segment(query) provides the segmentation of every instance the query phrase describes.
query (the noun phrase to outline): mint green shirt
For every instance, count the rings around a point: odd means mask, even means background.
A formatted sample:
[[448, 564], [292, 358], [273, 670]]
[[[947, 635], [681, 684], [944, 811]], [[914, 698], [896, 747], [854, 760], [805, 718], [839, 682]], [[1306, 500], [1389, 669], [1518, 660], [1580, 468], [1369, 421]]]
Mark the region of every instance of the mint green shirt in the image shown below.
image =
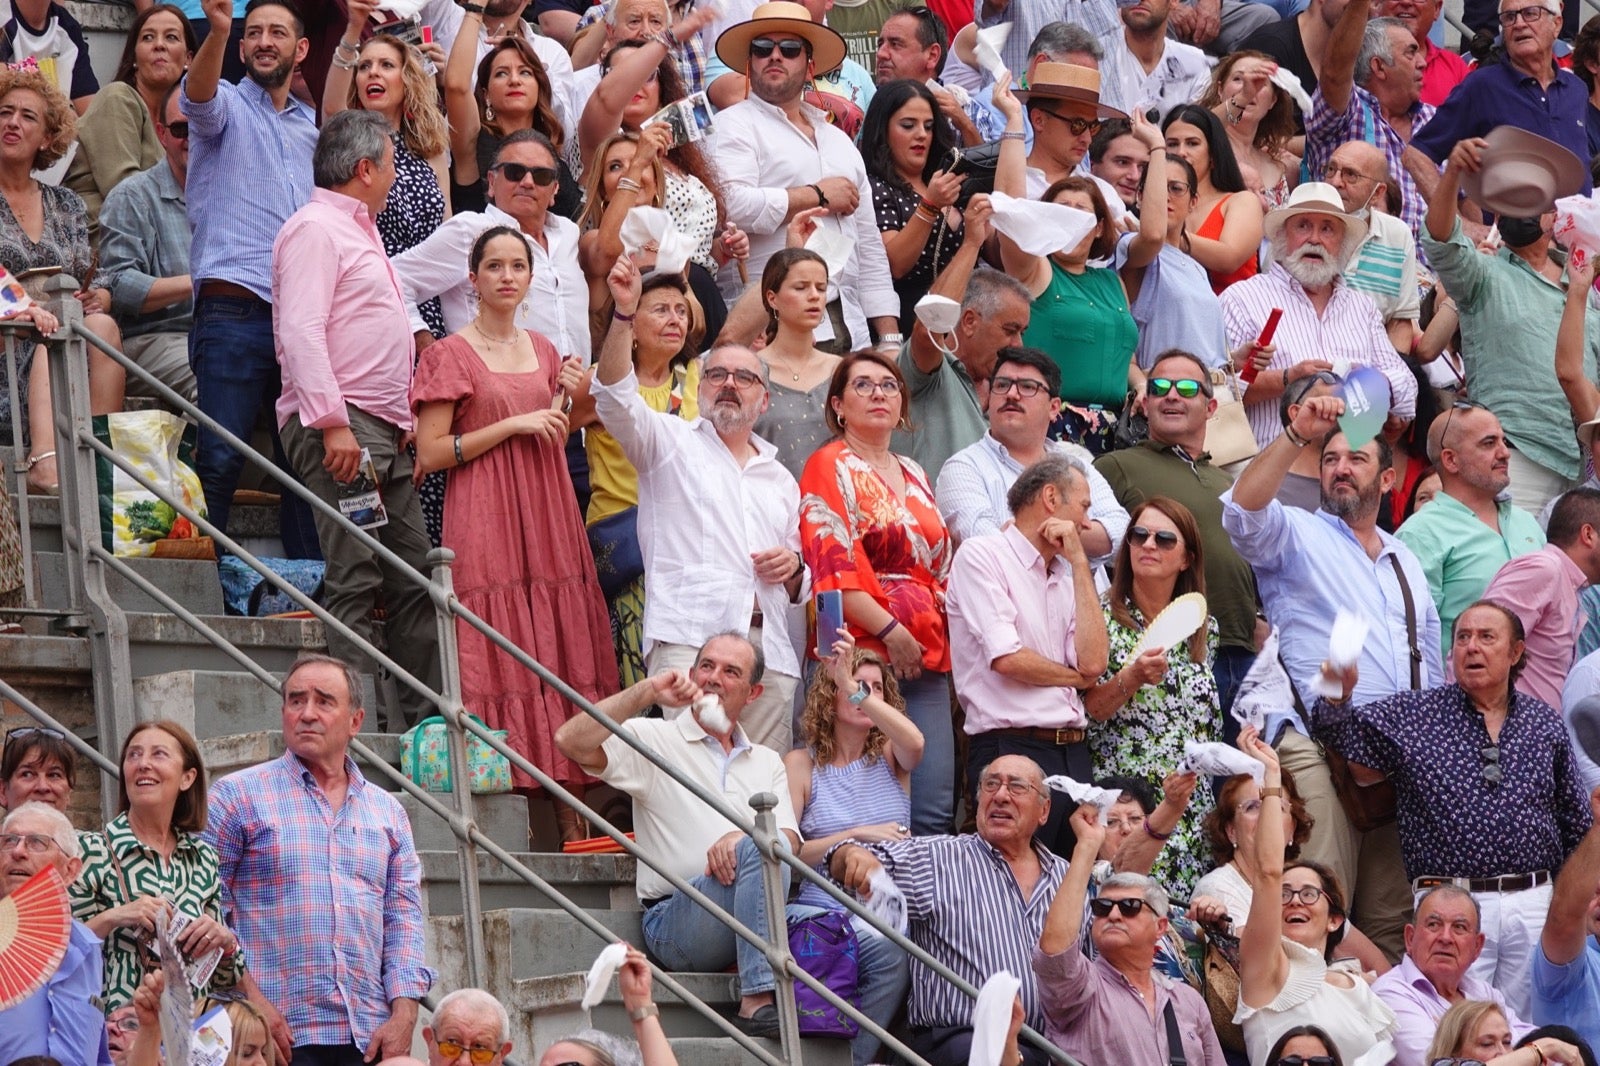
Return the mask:
[[[1555, 340], [1565, 304], [1565, 274], [1561, 285], [1551, 282], [1505, 248], [1490, 256], [1478, 252], [1464, 235], [1458, 220], [1449, 241], [1441, 243], [1421, 234], [1426, 255], [1445, 287], [1458, 304], [1467, 392], [1497, 415], [1509, 442], [1526, 457], [1572, 482], [1583, 474], [1574, 421], [1554, 370]], [[1600, 338], [1600, 315], [1588, 310], [1583, 374], [1595, 380]], [[1550, 256], [1558, 263], [1566, 262], [1553, 247]]]
[[1421, 561], [1440, 619], [1442, 654], [1448, 663], [1455, 620], [1467, 607], [1480, 598], [1500, 568], [1514, 558], [1539, 550], [1545, 543], [1545, 535], [1532, 515], [1504, 501], [1498, 502], [1499, 533], [1485, 525], [1469, 508], [1443, 491], [1398, 528], [1396, 535]]

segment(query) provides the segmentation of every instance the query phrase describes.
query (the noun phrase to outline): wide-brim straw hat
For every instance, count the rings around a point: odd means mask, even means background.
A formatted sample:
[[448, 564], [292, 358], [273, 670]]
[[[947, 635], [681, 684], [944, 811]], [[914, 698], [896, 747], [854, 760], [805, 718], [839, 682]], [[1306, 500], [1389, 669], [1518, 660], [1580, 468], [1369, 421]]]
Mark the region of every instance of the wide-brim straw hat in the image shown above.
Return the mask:
[[1025, 87], [1014, 91], [1016, 98], [1025, 104], [1030, 101], [1057, 100], [1073, 103], [1092, 109], [1098, 119], [1128, 118], [1127, 114], [1102, 102], [1100, 94], [1101, 80], [1099, 72], [1095, 69], [1075, 64], [1046, 61], [1039, 61], [1032, 66]]
[[1304, 182], [1296, 187], [1283, 205], [1268, 212], [1265, 218], [1265, 234], [1270, 239], [1275, 239], [1282, 231], [1289, 219], [1299, 214], [1315, 213], [1328, 215], [1341, 219], [1346, 228], [1341, 257], [1341, 269], [1365, 240], [1369, 227], [1365, 220], [1345, 210], [1339, 192], [1331, 185], [1324, 182]]
[[1585, 162], [1562, 145], [1514, 126], [1502, 125], [1488, 132], [1480, 160], [1480, 170], [1462, 175], [1462, 188], [1473, 201], [1496, 214], [1516, 218], [1536, 217], [1551, 209], [1556, 199], [1581, 192], [1588, 174]]
[[830, 28], [812, 21], [808, 10], [800, 4], [784, 0], [771, 0], [756, 7], [750, 20], [731, 27], [718, 36], [715, 47], [716, 54], [731, 70], [743, 72], [747, 69], [750, 42], [756, 38], [772, 32], [791, 33], [811, 43], [813, 67], [818, 74], [825, 74], [838, 68], [846, 57], [847, 49], [843, 38]]

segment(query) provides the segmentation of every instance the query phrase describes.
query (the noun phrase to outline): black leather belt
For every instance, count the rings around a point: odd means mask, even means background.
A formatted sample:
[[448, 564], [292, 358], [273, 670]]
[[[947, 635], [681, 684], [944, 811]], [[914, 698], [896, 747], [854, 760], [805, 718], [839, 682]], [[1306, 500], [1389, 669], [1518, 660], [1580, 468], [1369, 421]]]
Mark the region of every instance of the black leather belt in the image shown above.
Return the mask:
[[1058, 746], [1067, 746], [1084, 742], [1086, 731], [1082, 728], [1062, 728], [1054, 729], [1038, 727], [1010, 727], [994, 729], [987, 732], [1022, 737]]

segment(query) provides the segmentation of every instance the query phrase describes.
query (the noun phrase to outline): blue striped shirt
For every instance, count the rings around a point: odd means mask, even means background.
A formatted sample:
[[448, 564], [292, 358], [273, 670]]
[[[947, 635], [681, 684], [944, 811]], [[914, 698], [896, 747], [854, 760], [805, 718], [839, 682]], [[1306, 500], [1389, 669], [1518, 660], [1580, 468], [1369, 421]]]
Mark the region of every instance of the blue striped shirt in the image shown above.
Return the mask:
[[247, 77], [238, 86], [219, 81], [214, 98], [200, 103], [189, 99], [185, 77], [179, 105], [190, 123], [190, 153], [186, 186], [188, 216], [192, 232], [190, 272], [196, 283], [206, 279], [226, 280], [248, 288], [266, 302], [272, 299], [272, 246], [283, 223], [310, 199], [313, 186], [311, 159], [318, 135], [313, 109], [291, 96], [282, 111], [277, 110], [265, 89]]

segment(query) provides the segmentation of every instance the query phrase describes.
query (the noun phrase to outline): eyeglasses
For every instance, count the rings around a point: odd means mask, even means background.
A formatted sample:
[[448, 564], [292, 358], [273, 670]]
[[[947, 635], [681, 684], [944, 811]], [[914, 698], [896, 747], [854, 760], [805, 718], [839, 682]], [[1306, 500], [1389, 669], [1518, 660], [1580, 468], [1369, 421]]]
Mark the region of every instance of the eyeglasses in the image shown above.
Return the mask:
[[485, 1066], [493, 1061], [499, 1052], [497, 1048], [487, 1048], [475, 1046], [468, 1047], [457, 1042], [440, 1039], [435, 1042], [439, 1051], [444, 1058], [451, 1061], [458, 1060], [464, 1051], [469, 1055], [471, 1062], [480, 1066]]
[[1243, 802], [1237, 805], [1237, 809], [1240, 814], [1249, 815], [1259, 815], [1263, 802], [1259, 799], [1251, 799]]
[[1292, 1055], [1283, 1057], [1277, 1060], [1276, 1066], [1334, 1066], [1336, 1060], [1331, 1056], [1324, 1055], [1316, 1056], [1308, 1056]]
[[1330, 163], [1325, 168], [1323, 172], [1323, 179], [1331, 183], [1337, 178], [1341, 179], [1347, 183], [1362, 181], [1375, 183], [1379, 180], [1353, 168]]
[[1191, 399], [1204, 392], [1209, 396], [1209, 391], [1202, 382], [1192, 379], [1149, 378], [1147, 382], [1146, 389], [1147, 395], [1160, 398], [1175, 390], [1180, 398]]
[[1498, 16], [1498, 20], [1501, 26], [1508, 27], [1513, 26], [1519, 17], [1530, 26], [1536, 25], [1545, 17], [1554, 15], [1549, 9], [1543, 6], [1531, 6], [1518, 9], [1501, 11]]
[[[1194, 192], [1191, 186], [1184, 182], [1170, 181], [1166, 186], [1169, 197], [1192, 196]], [[1138, 187], [1141, 197], [1146, 189], [1145, 183], [1141, 182]]]
[[1014, 388], [1022, 397], [1032, 398], [1045, 391], [1047, 387], [1045, 383], [1034, 379], [1020, 379], [996, 376], [992, 378], [990, 384], [991, 393], [1000, 395], [1004, 395]]
[[1167, 551], [1173, 549], [1178, 545], [1179, 537], [1176, 532], [1169, 530], [1152, 530], [1141, 525], [1135, 525], [1126, 532], [1134, 545], [1143, 545], [1153, 540], [1160, 550]]
[[731, 369], [719, 366], [705, 370], [702, 375], [702, 379], [711, 385], [719, 387], [727, 382], [731, 376], [738, 388], [745, 389], [751, 388], [764, 383], [760, 374], [744, 369]]
[[857, 377], [850, 382], [849, 386], [856, 395], [863, 398], [870, 397], [875, 391], [880, 391], [887, 397], [897, 396], [901, 390], [900, 382], [893, 378], [887, 378], [876, 380], [865, 377]]
[[514, 184], [518, 184], [531, 175], [535, 185], [542, 187], [553, 185], [558, 180], [558, 172], [554, 167], [532, 166], [511, 162], [501, 162], [490, 167], [490, 171], [497, 171], [508, 181]]
[[802, 40], [790, 39], [776, 41], [770, 38], [761, 37], [751, 40], [749, 47], [749, 53], [752, 59], [767, 59], [776, 49], [785, 59], [792, 60], [799, 58], [803, 54], [810, 54], [810, 45]]
[[0, 852], [9, 852], [21, 844], [29, 854], [41, 855], [53, 847], [59, 849], [60, 845], [51, 836], [31, 833], [0, 833]]
[[1500, 750], [1497, 745], [1491, 745], [1480, 749], [1480, 756], [1483, 761], [1480, 773], [1483, 781], [1490, 785], [1497, 785], [1503, 781], [1504, 773], [1500, 760]]
[[140, 1023], [137, 1015], [130, 1014], [125, 1017], [119, 1018], [108, 1018], [107, 1023], [108, 1030], [124, 1033], [130, 1033], [139, 1031]]
[[60, 740], [65, 740], [66, 736], [62, 731], [49, 727], [24, 726], [11, 729], [6, 734], [3, 747], [8, 749], [13, 741], [20, 741], [34, 735]]
[[1130, 919], [1138, 915], [1141, 910], [1148, 906], [1145, 900], [1138, 898], [1127, 898], [1114, 900], [1102, 898], [1096, 898], [1089, 901], [1089, 908], [1092, 915], [1098, 918], [1104, 918], [1109, 916], [1114, 908], [1119, 911], [1123, 918]]
[[982, 793], [988, 795], [996, 794], [1003, 786], [1011, 797], [1020, 798], [1031, 792], [1037, 792], [1036, 787], [1028, 781], [1017, 778], [1004, 778], [992, 775], [982, 779], [978, 787]]
[[1093, 134], [1098, 133], [1104, 123], [1099, 119], [1085, 119], [1080, 117], [1064, 115], [1046, 108], [1038, 107], [1035, 111], [1048, 115], [1064, 123], [1073, 137], [1079, 137], [1086, 133]]
[[1284, 885], [1282, 889], [1282, 904], [1288, 905], [1297, 901], [1302, 904], [1308, 906], [1313, 905], [1326, 894], [1320, 887], [1308, 885], [1297, 889], [1291, 886]]

